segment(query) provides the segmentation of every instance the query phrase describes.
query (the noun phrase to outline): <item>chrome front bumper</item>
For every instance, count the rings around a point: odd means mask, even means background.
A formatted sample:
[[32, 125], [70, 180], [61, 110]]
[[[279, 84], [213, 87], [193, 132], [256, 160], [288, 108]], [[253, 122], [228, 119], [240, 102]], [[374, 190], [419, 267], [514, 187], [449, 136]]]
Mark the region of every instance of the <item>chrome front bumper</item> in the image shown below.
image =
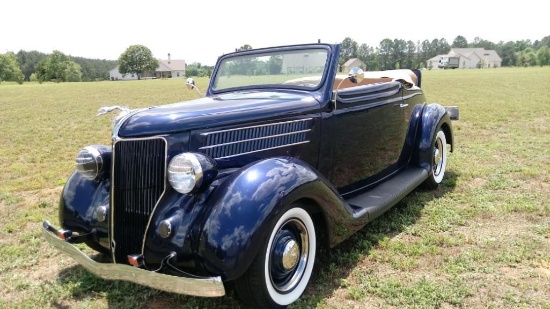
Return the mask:
[[220, 277], [188, 278], [158, 273], [123, 264], [105, 263], [100, 263], [93, 260], [79, 249], [70, 243], [58, 237], [53, 231], [58, 231], [45, 220], [42, 225], [42, 232], [47, 241], [57, 249], [71, 257], [90, 272], [104, 279], [111, 280], [122, 280], [131, 282], [157, 289], [169, 292], [194, 296], [210, 297], [225, 296], [225, 290], [222, 281]]

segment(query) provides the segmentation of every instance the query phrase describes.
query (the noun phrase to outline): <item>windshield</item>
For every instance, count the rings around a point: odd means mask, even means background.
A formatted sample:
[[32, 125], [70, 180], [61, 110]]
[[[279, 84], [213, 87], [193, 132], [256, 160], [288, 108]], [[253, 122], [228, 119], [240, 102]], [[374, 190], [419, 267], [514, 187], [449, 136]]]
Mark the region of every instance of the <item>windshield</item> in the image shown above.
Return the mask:
[[325, 68], [327, 64], [328, 50], [320, 48], [318, 49], [309, 49], [278, 51], [274, 51], [257, 54], [244, 55], [227, 58], [221, 61], [217, 73], [214, 77], [212, 89], [218, 91], [238, 87], [250, 87], [266, 85], [289, 86], [296, 86], [314, 89], [320, 85]]

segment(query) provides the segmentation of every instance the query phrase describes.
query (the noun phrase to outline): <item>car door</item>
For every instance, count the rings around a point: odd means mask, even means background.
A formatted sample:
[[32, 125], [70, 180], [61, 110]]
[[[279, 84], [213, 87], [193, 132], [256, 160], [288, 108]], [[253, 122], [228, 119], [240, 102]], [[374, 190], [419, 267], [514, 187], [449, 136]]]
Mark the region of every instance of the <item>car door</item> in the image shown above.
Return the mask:
[[339, 90], [335, 96], [335, 107], [332, 117], [332, 164], [329, 176], [332, 183], [342, 194], [349, 193], [375, 183], [394, 172], [398, 169], [398, 160], [405, 141], [406, 131], [406, 123], [403, 109], [407, 106], [403, 103], [402, 94], [403, 88], [401, 82], [388, 82], [360, 86]]

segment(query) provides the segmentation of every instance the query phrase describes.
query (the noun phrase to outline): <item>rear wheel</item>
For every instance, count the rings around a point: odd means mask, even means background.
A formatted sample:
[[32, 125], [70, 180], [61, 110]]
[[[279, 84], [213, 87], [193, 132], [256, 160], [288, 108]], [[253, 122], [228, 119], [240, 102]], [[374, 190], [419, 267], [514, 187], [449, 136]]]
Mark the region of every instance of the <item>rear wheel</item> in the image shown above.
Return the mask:
[[435, 135], [432, 140], [431, 153], [432, 158], [430, 175], [429, 176], [424, 183], [424, 187], [429, 189], [433, 189], [437, 188], [442, 181], [444, 177], [446, 169], [448, 151], [447, 153], [447, 146], [446, 137], [444, 131], [440, 128]]
[[235, 281], [235, 287], [242, 300], [256, 308], [284, 308], [298, 299], [304, 291], [312, 274], [316, 250], [316, 235], [313, 220], [307, 211], [298, 205], [291, 205], [281, 216], [270, 230], [269, 238], [262, 247], [247, 273]]

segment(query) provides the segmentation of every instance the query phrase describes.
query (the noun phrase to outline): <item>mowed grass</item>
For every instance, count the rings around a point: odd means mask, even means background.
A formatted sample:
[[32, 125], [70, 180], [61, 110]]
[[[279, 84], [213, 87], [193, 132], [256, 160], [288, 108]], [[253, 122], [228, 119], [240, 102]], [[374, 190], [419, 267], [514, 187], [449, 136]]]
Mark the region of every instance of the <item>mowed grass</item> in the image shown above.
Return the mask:
[[[337, 247], [322, 255], [306, 294], [291, 308], [550, 308], [550, 67], [469, 70], [423, 71], [423, 87], [430, 102], [460, 106], [460, 120], [454, 122], [455, 152], [450, 155], [447, 176], [442, 186], [434, 191], [415, 191], [387, 213]], [[0, 262], [0, 308], [241, 308], [241, 302], [230, 288], [226, 297], [210, 299], [177, 295], [158, 291], [129, 283], [102, 280], [90, 274], [71, 259], [58, 253], [44, 242], [39, 229], [42, 219], [57, 223], [57, 204], [62, 186], [74, 168], [74, 156], [81, 147], [91, 144], [109, 144], [111, 129], [111, 115], [94, 117], [98, 108], [107, 105], [121, 105], [136, 108], [198, 98], [198, 93], [185, 89], [184, 80], [149, 80], [145, 81], [48, 84], [0, 84]], [[197, 79], [199, 88], [205, 91], [208, 79]]]

